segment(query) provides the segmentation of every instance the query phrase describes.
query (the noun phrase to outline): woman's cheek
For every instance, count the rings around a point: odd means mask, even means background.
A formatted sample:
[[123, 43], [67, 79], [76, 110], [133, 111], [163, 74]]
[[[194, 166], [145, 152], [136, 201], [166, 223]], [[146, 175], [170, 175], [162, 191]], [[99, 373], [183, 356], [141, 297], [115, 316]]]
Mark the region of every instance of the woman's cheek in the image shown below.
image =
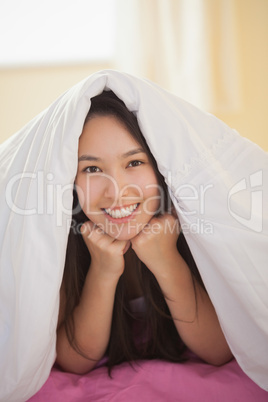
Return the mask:
[[148, 214], [153, 216], [154, 215], [160, 212], [161, 212], [161, 197], [159, 193], [157, 194], [153, 193], [149, 193], [144, 203], [144, 211]]
[[161, 189], [158, 184], [156, 178], [154, 174], [152, 174], [147, 176], [145, 174], [144, 179], [145, 180], [141, 183], [141, 187], [143, 191], [144, 207], [145, 212], [151, 215], [153, 215], [156, 213], [160, 212], [159, 209], [161, 209], [161, 202], [162, 196]]
[[77, 180], [76, 183], [76, 189], [80, 205], [83, 210], [83, 212], [87, 215], [91, 213], [94, 203], [94, 199], [97, 199], [96, 194], [94, 194], [94, 190], [89, 187], [89, 182], [88, 184], [86, 180]]

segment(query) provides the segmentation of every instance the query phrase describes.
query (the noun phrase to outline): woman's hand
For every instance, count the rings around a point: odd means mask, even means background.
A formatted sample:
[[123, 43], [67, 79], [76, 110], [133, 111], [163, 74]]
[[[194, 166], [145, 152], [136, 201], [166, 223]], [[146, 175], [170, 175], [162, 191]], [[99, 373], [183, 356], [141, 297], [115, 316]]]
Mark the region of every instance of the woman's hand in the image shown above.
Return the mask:
[[170, 263], [171, 264], [178, 252], [176, 245], [180, 230], [179, 220], [170, 214], [166, 214], [159, 217], [153, 217], [150, 222], [146, 225], [140, 233], [131, 240], [132, 247], [139, 258], [152, 272], [155, 275], [160, 272], [162, 267]]
[[64, 370], [79, 374], [83, 374], [88, 372], [94, 368], [96, 364], [104, 355], [110, 338], [115, 294], [119, 278], [124, 270], [124, 254], [131, 243], [124, 241], [119, 241], [112, 238], [102, 231], [99, 227], [88, 221], [82, 225], [81, 232], [86, 245], [91, 255], [91, 262], [83, 288], [79, 302], [73, 312], [73, 319], [75, 331], [75, 342], [79, 347], [83, 354], [79, 353], [71, 346], [66, 332], [65, 325], [60, 325], [58, 329], [57, 344], [57, 362]]
[[86, 245], [90, 253], [91, 257], [91, 267], [99, 269], [99, 273], [107, 275], [121, 275], [124, 270], [124, 254], [128, 249], [130, 245], [130, 241], [120, 241], [115, 239], [111, 237], [107, 234], [100, 228], [96, 225], [90, 221], [86, 221], [81, 228], [81, 232]]
[[225, 363], [231, 359], [232, 355], [221, 329], [216, 313], [207, 293], [192, 276], [190, 269], [177, 250], [176, 244], [179, 232], [179, 223], [177, 219], [171, 215], [165, 215], [158, 218], [153, 218], [145, 228], [135, 238], [131, 240], [133, 249], [139, 257], [153, 273], [157, 280], [165, 298], [175, 325], [180, 336], [183, 341], [191, 350], [210, 364], [220, 365]]

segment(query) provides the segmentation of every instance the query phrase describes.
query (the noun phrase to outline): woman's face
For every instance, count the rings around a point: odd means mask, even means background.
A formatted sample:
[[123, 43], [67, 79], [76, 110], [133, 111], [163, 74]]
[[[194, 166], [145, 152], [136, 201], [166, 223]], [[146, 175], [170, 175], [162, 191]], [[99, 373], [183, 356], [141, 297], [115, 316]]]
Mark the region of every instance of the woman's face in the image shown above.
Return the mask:
[[78, 168], [75, 182], [80, 204], [87, 217], [111, 237], [123, 240], [128, 240], [136, 236], [159, 210], [161, 194], [155, 173], [147, 155], [139, 144], [118, 119], [112, 116], [94, 116], [85, 125], [79, 141], [78, 162]]

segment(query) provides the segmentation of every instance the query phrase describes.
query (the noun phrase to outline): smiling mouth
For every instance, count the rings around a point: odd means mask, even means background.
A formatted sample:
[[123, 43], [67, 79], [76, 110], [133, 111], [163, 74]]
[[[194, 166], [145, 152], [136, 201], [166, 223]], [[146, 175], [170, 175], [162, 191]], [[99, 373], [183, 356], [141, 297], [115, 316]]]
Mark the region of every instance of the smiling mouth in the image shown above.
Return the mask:
[[113, 209], [109, 208], [104, 208], [105, 213], [112, 217], [114, 219], [118, 219], [130, 216], [136, 210], [139, 205], [139, 203], [138, 203], [125, 207]]

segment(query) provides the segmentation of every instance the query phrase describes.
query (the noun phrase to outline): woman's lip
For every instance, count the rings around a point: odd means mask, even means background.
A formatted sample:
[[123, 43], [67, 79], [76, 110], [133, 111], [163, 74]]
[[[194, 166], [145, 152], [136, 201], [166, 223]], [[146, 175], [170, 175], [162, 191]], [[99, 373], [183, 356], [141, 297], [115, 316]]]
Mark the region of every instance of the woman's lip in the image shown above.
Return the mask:
[[[133, 219], [139, 209], [140, 203], [137, 203], [138, 205], [134, 211], [129, 215], [125, 217], [119, 218], [114, 218], [107, 213], [106, 212], [104, 208], [103, 211], [108, 220], [113, 223], [125, 223]], [[121, 207], [117, 208], [113, 208], [113, 210], [118, 209], [124, 208], [125, 207]], [[136, 205], [134, 204], [128, 204], [128, 206], [132, 205]]]
[[132, 203], [131, 203], [123, 205], [112, 207], [108, 207], [102, 208], [102, 210], [109, 209], [113, 210], [111, 211], [119, 210], [123, 208], [127, 208], [131, 206], [133, 206], [137, 204], [139, 205], [139, 203], [138, 202], [134, 202]]

